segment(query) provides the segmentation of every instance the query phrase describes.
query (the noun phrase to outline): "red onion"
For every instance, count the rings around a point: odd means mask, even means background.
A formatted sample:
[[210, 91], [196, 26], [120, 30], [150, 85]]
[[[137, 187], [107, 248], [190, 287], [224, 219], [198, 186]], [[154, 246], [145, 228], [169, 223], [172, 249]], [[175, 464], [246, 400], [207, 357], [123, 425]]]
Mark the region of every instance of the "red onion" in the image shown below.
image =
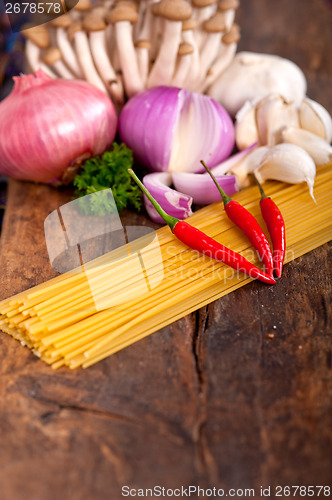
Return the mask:
[[0, 105], [0, 173], [18, 179], [49, 183], [59, 184], [65, 170], [85, 155], [92, 156], [103, 153], [115, 138], [117, 124], [117, 115], [111, 100], [101, 91], [87, 82], [78, 80], [52, 79], [41, 70], [33, 74], [16, 77], [13, 91]]
[[[164, 172], [156, 172], [144, 176], [143, 183], [152, 195], [167, 213], [172, 216], [182, 220], [192, 215], [191, 205], [193, 201], [191, 197], [187, 195], [170, 188], [172, 181], [172, 177], [170, 173]], [[150, 218], [155, 222], [164, 224], [164, 221], [155, 209], [150, 201], [144, 196], [145, 207]]]
[[160, 86], [148, 89], [136, 95], [127, 102], [122, 111], [119, 118], [119, 131], [121, 139], [132, 150], [139, 161], [153, 171], [174, 171], [203, 172], [205, 168], [199, 163], [203, 157], [209, 167], [213, 167], [229, 156], [234, 146], [234, 129], [232, 121], [227, 112], [217, 103], [207, 96], [186, 90], [173, 87]]
[[[195, 204], [205, 205], [221, 201], [220, 193], [211, 177], [205, 174], [198, 174], [186, 172], [174, 172], [172, 176], [173, 183], [176, 189], [191, 196]], [[236, 177], [233, 175], [222, 175], [216, 174], [215, 176], [219, 185], [220, 185], [227, 195], [230, 196], [239, 190], [236, 181]]]

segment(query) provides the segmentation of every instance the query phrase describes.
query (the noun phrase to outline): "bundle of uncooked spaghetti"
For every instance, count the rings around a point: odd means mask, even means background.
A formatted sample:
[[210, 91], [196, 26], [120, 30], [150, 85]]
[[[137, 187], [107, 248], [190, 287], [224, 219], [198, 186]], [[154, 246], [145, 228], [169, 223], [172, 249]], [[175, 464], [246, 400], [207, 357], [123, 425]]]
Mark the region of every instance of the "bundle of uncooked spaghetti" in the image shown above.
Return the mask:
[[[193, 251], [176, 239], [167, 226], [157, 230], [155, 239], [144, 236], [126, 247], [114, 250], [75, 270], [8, 299], [0, 303], [0, 328], [30, 348], [39, 357], [54, 368], [65, 365], [71, 368], [87, 367], [126, 347], [195, 310], [248, 283], [251, 279], [221, 263]], [[296, 185], [268, 182], [264, 185], [265, 191], [278, 205], [285, 219], [287, 243], [286, 263], [329, 241], [332, 236], [332, 206], [330, 199], [332, 188], [332, 164], [318, 170], [314, 192], [317, 204], [312, 200], [304, 183]], [[190, 223], [258, 265], [257, 255], [242, 232], [228, 220], [221, 203], [216, 203], [200, 210], [188, 219]], [[233, 196], [253, 214], [264, 228], [259, 206], [258, 187], [252, 186]]]

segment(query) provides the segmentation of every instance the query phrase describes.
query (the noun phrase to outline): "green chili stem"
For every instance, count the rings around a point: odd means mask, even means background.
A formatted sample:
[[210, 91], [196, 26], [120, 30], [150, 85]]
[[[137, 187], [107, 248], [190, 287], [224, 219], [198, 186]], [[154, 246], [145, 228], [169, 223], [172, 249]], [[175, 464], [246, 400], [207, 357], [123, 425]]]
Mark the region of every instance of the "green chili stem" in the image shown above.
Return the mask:
[[133, 179], [147, 197], [154, 207], [158, 213], [163, 219], [168, 226], [169, 226], [173, 232], [173, 230], [177, 222], [180, 220], [167, 214], [152, 196], [140, 180], [136, 175], [132, 169], [128, 169], [128, 172]]
[[227, 195], [218, 183], [215, 177], [211, 171], [207, 166], [204, 161], [201, 160], [201, 163], [209, 174], [212, 179], [213, 180], [221, 195], [224, 205], [224, 206], [229, 203], [229, 202], [233, 200]]
[[248, 175], [252, 176], [256, 183], [260, 191], [261, 197], [261, 199], [267, 198], [267, 197], [264, 191], [262, 186], [258, 180], [254, 173], [251, 173]]

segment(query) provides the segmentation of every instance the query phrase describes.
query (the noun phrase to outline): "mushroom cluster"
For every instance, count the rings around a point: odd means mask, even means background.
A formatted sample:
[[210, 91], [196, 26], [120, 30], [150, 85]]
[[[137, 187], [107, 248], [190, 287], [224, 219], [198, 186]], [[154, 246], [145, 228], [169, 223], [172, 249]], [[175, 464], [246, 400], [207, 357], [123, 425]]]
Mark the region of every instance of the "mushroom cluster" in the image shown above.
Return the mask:
[[21, 31], [27, 40], [26, 47], [26, 56], [30, 71], [34, 72], [40, 67], [52, 77], [73, 78], [85, 79], [111, 96], [114, 102], [119, 106], [127, 99], [146, 88], [161, 85], [178, 86], [203, 93], [221, 74], [234, 58], [240, 34], [238, 25], [234, 23], [235, 13], [239, 5], [239, 0], [143, 0], [97, 0], [96, 4], [88, 0], [79, 0], [75, 7], [68, 12], [38, 27], [26, 27]]

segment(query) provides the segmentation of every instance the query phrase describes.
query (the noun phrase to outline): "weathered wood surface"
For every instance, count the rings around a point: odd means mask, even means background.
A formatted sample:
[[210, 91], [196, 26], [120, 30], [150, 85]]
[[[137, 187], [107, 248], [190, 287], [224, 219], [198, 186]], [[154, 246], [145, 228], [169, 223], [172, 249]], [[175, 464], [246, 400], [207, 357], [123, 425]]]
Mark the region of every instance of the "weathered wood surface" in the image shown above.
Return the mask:
[[[150, 488], [156, 485], [172, 488], [194, 484], [204, 487], [255, 489], [259, 497], [259, 486], [331, 484], [332, 448], [331, 244], [327, 244], [286, 266], [281, 280], [272, 288], [255, 282], [221, 299], [87, 370], [70, 371], [64, 368], [54, 372], [7, 335], [0, 335], [0, 500], [117, 500], [121, 498], [121, 487]], [[242, 28], [241, 49], [274, 53], [289, 57], [301, 66], [308, 78], [309, 94], [332, 111], [331, 78], [332, 73], [331, 44], [331, 12], [324, 0], [251, 0], [243, 2], [237, 18]], [[54, 276], [48, 261], [43, 233], [43, 220], [53, 209], [71, 199], [68, 192], [26, 183], [10, 182], [9, 202], [1, 238], [0, 269], [0, 299]], [[125, 214], [125, 221], [136, 222], [134, 214]]]

